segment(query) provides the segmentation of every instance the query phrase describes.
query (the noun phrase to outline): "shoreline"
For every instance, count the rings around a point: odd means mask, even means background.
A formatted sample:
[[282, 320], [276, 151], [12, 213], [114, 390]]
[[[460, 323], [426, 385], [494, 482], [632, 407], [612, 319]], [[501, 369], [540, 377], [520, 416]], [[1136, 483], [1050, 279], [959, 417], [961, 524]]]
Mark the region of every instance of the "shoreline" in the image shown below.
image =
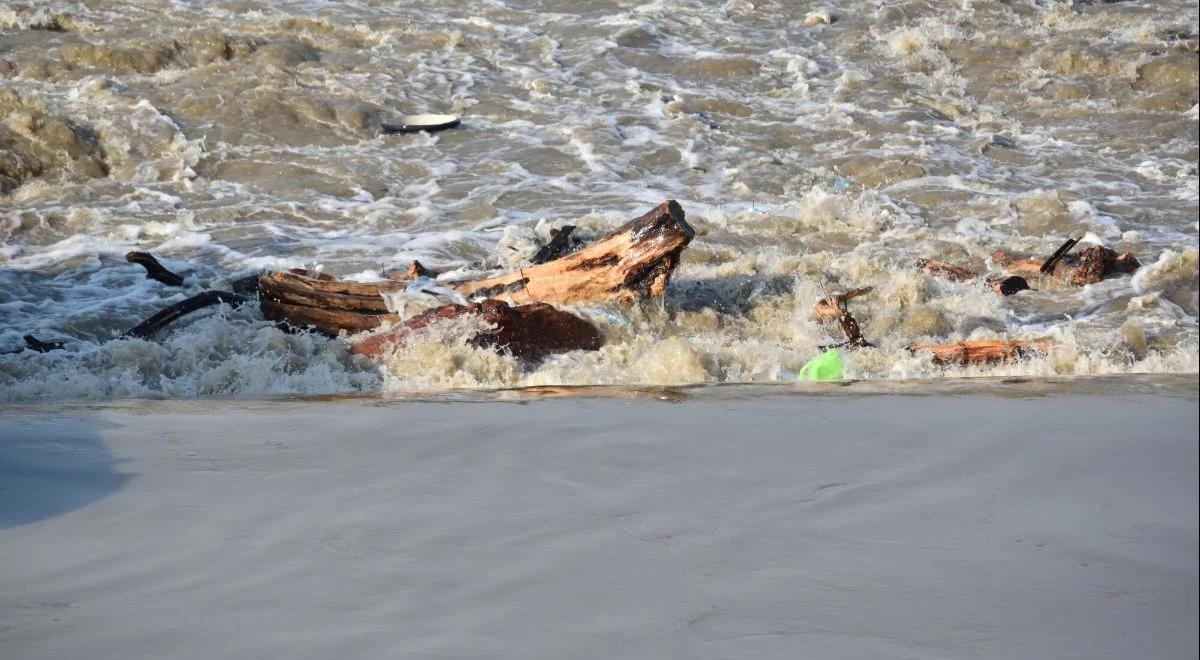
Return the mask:
[[800, 647], [808, 657], [1036, 658], [1185, 658], [1197, 651], [1197, 415], [1195, 383], [1015, 383], [992, 388], [993, 394], [869, 393], [838, 385], [815, 394], [732, 387], [690, 389], [684, 397], [635, 396], [529, 397], [467, 401], [381, 399], [124, 401], [0, 407], [0, 446], [0, 647], [22, 657], [333, 657], [720, 657], [793, 658]]

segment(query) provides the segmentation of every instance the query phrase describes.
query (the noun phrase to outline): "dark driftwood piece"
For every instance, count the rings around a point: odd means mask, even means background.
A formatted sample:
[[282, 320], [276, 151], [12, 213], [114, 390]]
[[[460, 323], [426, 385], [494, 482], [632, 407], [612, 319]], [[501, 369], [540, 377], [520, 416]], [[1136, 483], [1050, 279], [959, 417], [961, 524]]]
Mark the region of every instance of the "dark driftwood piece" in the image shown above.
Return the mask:
[[1048, 274], [1054, 279], [1077, 286], [1083, 286], [1101, 281], [1104, 277], [1136, 271], [1140, 266], [1140, 262], [1129, 252], [1119, 253], [1100, 245], [1091, 245], [1077, 253], [1060, 255], [1057, 261], [1043, 260], [1029, 254], [1000, 249], [993, 252], [992, 259], [1010, 273], [1027, 277], [1035, 277], [1041, 275], [1043, 265], [1050, 263]]
[[201, 293], [174, 304], [152, 316], [125, 333], [126, 337], [146, 338], [181, 317], [202, 308], [223, 303], [236, 307], [248, 301], [248, 297], [225, 291], [212, 290]]
[[128, 262], [139, 264], [146, 269], [146, 277], [171, 286], [182, 286], [184, 282], [183, 277], [167, 269], [150, 253], [138, 251], [131, 251], [124, 256]]
[[[27, 349], [40, 353], [45, 353], [56, 350], [62, 350], [65, 346], [65, 342], [46, 342], [38, 339], [28, 334], [23, 336]], [[14, 352], [21, 352], [21, 348]]]
[[932, 353], [934, 362], [945, 365], [960, 365], [1010, 362], [1020, 359], [1045, 354], [1052, 343], [1047, 338], [1035, 340], [991, 340], [949, 343], [945, 344], [925, 344], [910, 346], [909, 351], [914, 353], [925, 351]]
[[476, 334], [469, 340], [472, 345], [492, 348], [498, 351], [506, 351], [521, 359], [540, 360], [548, 355], [576, 350], [597, 350], [603, 345], [603, 338], [598, 329], [587, 321], [543, 303], [513, 306], [499, 300], [490, 299], [468, 305], [448, 305], [428, 310], [386, 331], [352, 340], [351, 353], [377, 357], [401, 344], [415, 331], [446, 320], [470, 316], [481, 316], [493, 329]]
[[1053, 270], [1055, 265], [1079, 242], [1079, 238], [1071, 237], [1066, 240], [1054, 253], [1043, 262], [1039, 268], [1039, 272], [1043, 274], [1049, 273]]
[[569, 240], [570, 236], [576, 227], [572, 225], [566, 225], [557, 230], [552, 230], [552, 236], [550, 241], [539, 249], [531, 259], [531, 263], [535, 265], [544, 263], [564, 256], [567, 252], [570, 245]]
[[813, 307], [820, 321], [838, 321], [847, 341], [832, 346], [852, 348], [872, 346], [862, 335], [858, 322], [847, 310], [847, 302], [852, 299], [866, 294], [872, 290], [869, 286], [847, 292], [836, 296], [819, 299]]

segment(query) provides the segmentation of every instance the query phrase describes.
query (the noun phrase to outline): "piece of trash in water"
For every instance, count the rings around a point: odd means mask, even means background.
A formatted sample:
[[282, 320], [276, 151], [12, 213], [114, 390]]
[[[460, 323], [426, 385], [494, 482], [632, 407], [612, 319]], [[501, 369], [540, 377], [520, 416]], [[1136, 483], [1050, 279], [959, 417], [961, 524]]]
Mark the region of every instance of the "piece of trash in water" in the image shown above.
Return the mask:
[[845, 191], [851, 188], [852, 184], [848, 179], [843, 178], [839, 178], [834, 184], [832, 188], [832, 193], [840, 193]]
[[381, 122], [381, 129], [384, 134], [425, 132], [435, 132], [460, 126], [460, 116], [451, 114], [421, 114], [417, 115], [405, 115], [400, 123]]
[[821, 381], [834, 381], [841, 380], [843, 376], [843, 363], [839, 352], [835, 349], [830, 349], [807, 362], [796, 374], [796, 380]]
[[466, 305], [470, 302], [460, 293], [447, 287], [437, 285], [436, 280], [426, 276], [421, 276], [407, 284], [405, 289], [398, 291], [380, 291], [380, 296], [384, 299], [385, 305], [390, 313], [406, 316], [415, 302], [420, 311], [432, 304], [449, 304]]

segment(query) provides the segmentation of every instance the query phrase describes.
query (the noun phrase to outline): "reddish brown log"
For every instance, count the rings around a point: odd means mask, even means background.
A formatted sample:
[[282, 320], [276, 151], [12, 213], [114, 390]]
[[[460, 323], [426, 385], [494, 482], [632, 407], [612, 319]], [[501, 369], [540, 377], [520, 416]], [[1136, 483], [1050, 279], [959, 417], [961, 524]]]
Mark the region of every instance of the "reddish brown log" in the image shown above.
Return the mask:
[[429, 310], [410, 319], [387, 331], [355, 340], [351, 344], [351, 353], [377, 357], [401, 344], [415, 331], [446, 320], [470, 316], [479, 316], [495, 329], [491, 331], [479, 333], [470, 340], [471, 344], [508, 352], [523, 360], [539, 360], [548, 355], [576, 350], [597, 350], [603, 345], [603, 339], [598, 329], [587, 321], [543, 303], [518, 306], [514, 307], [502, 301], [490, 299], [468, 305], [447, 305]]
[[313, 328], [329, 336], [336, 336], [343, 330], [350, 334], [372, 330], [383, 324], [390, 317], [380, 314], [363, 314], [350, 311], [328, 309], [287, 303], [264, 296], [260, 296], [260, 304], [265, 317], [272, 320], [282, 322], [300, 328]]
[[926, 273], [932, 276], [951, 281], [968, 281], [976, 279], [981, 275], [966, 268], [938, 260], [934, 259], [922, 259], [917, 263]]
[[983, 364], [1001, 362], [1010, 362], [1029, 357], [1045, 354], [1052, 344], [1047, 338], [1035, 340], [991, 340], [937, 344], [925, 344], [912, 346], [908, 350], [914, 353], [921, 351], [931, 352], [935, 363], [949, 365]]
[[1053, 263], [1029, 254], [1000, 249], [993, 252], [992, 259], [1012, 274], [1027, 277], [1038, 277], [1044, 264], [1050, 263], [1051, 269], [1049, 274], [1053, 279], [1077, 286], [1083, 286], [1101, 281], [1106, 277], [1118, 274], [1133, 272], [1140, 267], [1140, 263], [1130, 252], [1120, 253], [1100, 245], [1091, 245], [1078, 252], [1064, 255]]

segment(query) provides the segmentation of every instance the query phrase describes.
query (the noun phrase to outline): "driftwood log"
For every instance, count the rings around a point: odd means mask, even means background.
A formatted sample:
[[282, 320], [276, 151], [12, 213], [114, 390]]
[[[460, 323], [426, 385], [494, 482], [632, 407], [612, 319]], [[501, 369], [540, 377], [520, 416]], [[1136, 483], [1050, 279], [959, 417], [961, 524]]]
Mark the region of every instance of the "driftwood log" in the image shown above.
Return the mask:
[[[440, 283], [470, 298], [491, 298], [519, 305], [538, 303], [567, 304], [584, 301], [636, 301], [663, 293], [683, 250], [695, 234], [686, 222], [683, 211], [675, 201], [669, 201], [621, 227], [597, 243], [566, 256], [490, 278], [475, 281]], [[265, 273], [259, 280], [261, 306], [266, 317], [301, 327], [311, 326], [333, 336], [344, 330], [351, 334], [374, 329], [390, 319], [384, 295], [402, 292], [408, 283], [397, 280], [369, 283], [344, 282], [325, 277], [315, 277], [303, 271]], [[415, 264], [409, 274], [420, 274], [423, 269]]]
[[1036, 277], [1040, 275], [1047, 275], [1056, 280], [1076, 286], [1083, 286], [1098, 282], [1109, 276], [1133, 272], [1142, 265], [1130, 252], [1118, 253], [1111, 249], [1098, 245], [1091, 245], [1073, 254], [1065, 253], [1075, 244], [1070, 241], [1049, 259], [1042, 259], [1030, 254], [1001, 249], [992, 253], [992, 259], [1010, 273], [1026, 277]]
[[482, 280], [452, 284], [453, 288], [470, 298], [495, 298], [518, 304], [537, 303], [567, 304], [584, 301], [615, 300], [633, 302], [663, 293], [684, 249], [694, 236], [694, 229], [686, 222], [684, 212], [677, 202], [671, 200], [661, 204], [642, 216], [629, 222], [598, 242], [571, 254], [540, 264], [518, 269], [500, 276]]
[[533, 361], [540, 360], [548, 355], [576, 350], [598, 350], [603, 344], [603, 337], [594, 325], [574, 315], [544, 303], [516, 306], [494, 299], [489, 299], [464, 306], [453, 304], [430, 309], [383, 332], [351, 340], [351, 353], [378, 357], [404, 342], [414, 332], [438, 322], [464, 317], [479, 316], [494, 329], [476, 334], [468, 341], [471, 345], [507, 351], [519, 358]]
[[961, 342], [942, 344], [927, 344], [915, 345], [909, 348], [910, 352], [917, 353], [922, 351], [932, 353], [934, 362], [945, 365], [983, 364], [1015, 361], [1019, 359], [1045, 354], [1052, 344], [1047, 338], [1035, 340], [992, 340]]
[[985, 276], [964, 267], [933, 259], [920, 259], [917, 265], [929, 275], [950, 281], [965, 282], [981, 280], [995, 292], [1004, 296], [1012, 295], [1021, 291], [1031, 289], [1026, 279], [1018, 275], [1005, 276], [1001, 275], [989, 275]]

